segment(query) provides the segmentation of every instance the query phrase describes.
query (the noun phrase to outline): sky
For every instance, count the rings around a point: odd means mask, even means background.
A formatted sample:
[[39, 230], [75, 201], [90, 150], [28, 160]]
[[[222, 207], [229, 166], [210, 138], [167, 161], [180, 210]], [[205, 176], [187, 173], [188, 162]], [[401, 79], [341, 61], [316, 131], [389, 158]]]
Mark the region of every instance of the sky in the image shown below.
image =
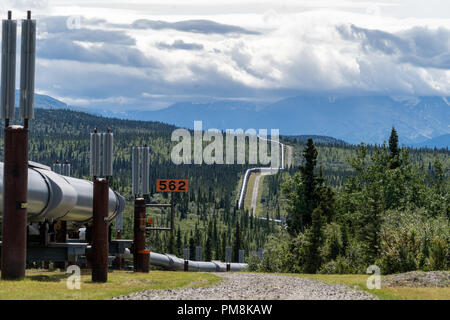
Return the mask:
[[299, 95], [365, 95], [420, 96], [429, 95], [450, 96], [450, 2], [405, 0], [384, 1], [330, 0], [303, 1], [299, 0], [258, 1], [254, 0], [202, 0], [130, 1], [2, 0], [0, 4], [0, 17], [6, 17], [8, 10], [12, 10], [14, 19], [23, 19], [30, 8], [38, 24], [36, 74], [36, 91], [59, 99], [73, 106], [113, 110], [150, 110], [164, 108], [178, 101], [202, 102], [227, 99], [260, 102], [268, 102]]

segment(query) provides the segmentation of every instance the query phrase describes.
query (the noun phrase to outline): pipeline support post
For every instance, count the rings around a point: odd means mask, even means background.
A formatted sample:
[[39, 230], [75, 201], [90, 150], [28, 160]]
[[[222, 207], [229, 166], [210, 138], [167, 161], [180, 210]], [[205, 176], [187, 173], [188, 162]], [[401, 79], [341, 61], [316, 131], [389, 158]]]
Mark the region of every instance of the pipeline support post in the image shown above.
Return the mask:
[[94, 180], [93, 208], [92, 253], [92, 282], [106, 282], [108, 275], [108, 233], [109, 229], [108, 214], [109, 184], [107, 180], [98, 178]]
[[[115, 257], [114, 264], [116, 270], [121, 270], [122, 268], [122, 259], [121, 255], [118, 255]], [[118, 230], [116, 232], [116, 239], [119, 240], [123, 237], [121, 237], [121, 232], [122, 231]]]
[[146, 219], [146, 202], [144, 198], [135, 198], [134, 215], [134, 233], [133, 252], [134, 268], [135, 272], [140, 272], [149, 273], [149, 258], [145, 256], [149, 256], [149, 252], [145, 250]]
[[21, 279], [25, 278], [26, 258], [27, 224], [27, 202], [28, 168], [28, 129], [21, 126], [10, 126], [5, 128], [4, 133], [4, 159], [3, 188], [3, 210], [2, 233], [2, 244], [1, 275], [2, 279]]
[[[54, 224], [55, 233], [55, 241], [58, 243], [64, 243], [66, 242], [67, 234], [67, 222], [65, 221], [59, 221]], [[65, 269], [66, 265], [65, 261], [55, 261], [54, 264], [55, 268], [64, 269]], [[71, 264], [70, 260], [68, 264]]]

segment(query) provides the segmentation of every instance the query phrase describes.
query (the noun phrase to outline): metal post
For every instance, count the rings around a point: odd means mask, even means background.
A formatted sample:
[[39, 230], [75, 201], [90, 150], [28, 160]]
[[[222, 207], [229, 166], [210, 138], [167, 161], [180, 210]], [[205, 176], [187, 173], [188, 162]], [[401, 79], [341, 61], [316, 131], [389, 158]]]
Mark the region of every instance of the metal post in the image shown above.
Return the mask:
[[174, 232], [174, 204], [173, 193], [171, 193], [170, 196], [170, 205], [171, 210], [170, 215], [170, 226], [171, 232]]
[[226, 271], [229, 272], [231, 271], [231, 263], [230, 265], [232, 258], [232, 247], [228, 246], [227, 245], [225, 254], [226, 260]]
[[[116, 256], [114, 262], [116, 271], [117, 270], [121, 270], [122, 268], [122, 258], [120, 254]], [[121, 230], [117, 230], [116, 233], [116, 239], [119, 240], [121, 239]]]
[[92, 257], [92, 282], [106, 282], [108, 274], [108, 238], [109, 224], [107, 220], [108, 214], [109, 186], [107, 179], [95, 179], [94, 184], [93, 207], [93, 226]]
[[135, 198], [134, 217], [134, 233], [133, 252], [134, 268], [135, 272], [149, 272], [149, 264], [144, 261], [149, 259], [144, 256], [149, 254], [145, 250], [146, 215], [146, 203], [144, 198]]
[[184, 271], [187, 272], [189, 271], [189, 262], [190, 254], [190, 250], [189, 248], [185, 248], [183, 249], [184, 263]]
[[25, 277], [26, 259], [27, 221], [27, 195], [28, 173], [28, 129], [21, 126], [10, 126], [4, 129], [4, 159], [3, 188], [3, 212], [2, 235], [2, 258], [1, 275], [2, 279], [21, 279]]
[[[55, 239], [57, 243], [64, 243], [66, 242], [67, 232], [67, 222], [65, 221], [58, 221], [55, 226], [55, 230], [56, 236], [55, 234]], [[65, 261], [58, 261], [54, 263], [56, 269], [57, 268], [64, 269], [65, 267]]]
[[243, 250], [239, 250], [239, 263], [244, 263], [245, 257], [245, 251]]
[[202, 247], [200, 246], [196, 246], [196, 261], [202, 261]]

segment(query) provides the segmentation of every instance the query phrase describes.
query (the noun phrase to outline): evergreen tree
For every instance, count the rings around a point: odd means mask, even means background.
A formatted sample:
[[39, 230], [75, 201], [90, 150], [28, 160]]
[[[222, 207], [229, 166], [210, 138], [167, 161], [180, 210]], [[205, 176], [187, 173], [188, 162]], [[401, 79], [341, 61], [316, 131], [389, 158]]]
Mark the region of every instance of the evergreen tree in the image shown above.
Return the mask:
[[170, 233], [168, 243], [167, 249], [169, 254], [175, 254], [175, 242], [174, 235], [173, 231], [170, 231]]
[[208, 230], [206, 239], [205, 244], [205, 261], [210, 261], [212, 260], [212, 256], [213, 238], [213, 227], [211, 221], [210, 222], [208, 226]]
[[224, 232], [222, 232], [221, 249], [221, 259], [219, 260], [225, 261], [226, 248], [227, 244], [227, 240], [226, 233]]
[[205, 261], [211, 261], [212, 259], [212, 239], [208, 234], [208, 236], [205, 243]]
[[235, 229], [235, 233], [233, 246], [234, 256], [234, 261], [237, 262], [239, 261], [239, 250], [240, 250], [242, 245], [241, 242], [242, 238], [239, 221], [237, 221], [236, 224]]
[[321, 259], [320, 250], [323, 240], [323, 228], [324, 222], [323, 215], [323, 211], [321, 206], [320, 206], [313, 210], [312, 219], [312, 223], [311, 227], [307, 230], [306, 235], [306, 243], [302, 249], [302, 258], [304, 261], [303, 267], [303, 271], [307, 273], [316, 273], [319, 269], [322, 263]]
[[400, 160], [399, 158], [400, 154], [400, 150], [398, 144], [398, 136], [396, 131], [394, 127], [392, 127], [392, 128], [389, 140], [389, 144], [390, 156], [391, 160], [390, 167], [391, 169], [395, 169], [399, 167], [400, 165]]
[[220, 239], [218, 238], [215, 244], [214, 256], [215, 260], [221, 260], [221, 252], [220, 252], [221, 250]]
[[292, 235], [296, 235], [307, 227], [311, 225], [311, 216], [313, 211], [317, 206], [318, 202], [317, 187], [322, 183], [321, 177], [317, 177], [314, 172], [317, 161], [318, 152], [311, 138], [307, 142], [305, 149], [303, 151], [303, 156], [305, 160], [304, 165], [299, 166], [299, 173], [296, 173], [293, 178], [283, 185], [283, 189], [288, 197], [288, 217], [287, 221], [288, 227], [288, 232]]
[[176, 246], [176, 253], [177, 255], [181, 255], [182, 253], [182, 240], [180, 227], [178, 226], [176, 241], [175, 248]]
[[384, 210], [383, 204], [382, 193], [378, 185], [374, 183], [369, 186], [366, 202], [367, 206], [362, 212], [361, 239], [365, 247], [367, 263], [374, 263], [374, 262], [378, 255], [380, 243], [380, 238], [379, 236], [381, 224], [381, 216]]
[[196, 247], [194, 238], [191, 237], [189, 240], [189, 250], [190, 250], [189, 254], [190, 258], [189, 259], [193, 261], [194, 260], [195, 260]]

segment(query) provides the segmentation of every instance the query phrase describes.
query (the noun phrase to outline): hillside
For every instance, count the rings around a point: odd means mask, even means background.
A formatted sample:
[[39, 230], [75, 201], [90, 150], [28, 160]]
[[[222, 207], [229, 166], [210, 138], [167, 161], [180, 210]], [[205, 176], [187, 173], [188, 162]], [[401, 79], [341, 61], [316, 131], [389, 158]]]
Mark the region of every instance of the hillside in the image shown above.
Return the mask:
[[439, 136], [435, 138], [427, 140], [421, 143], [415, 144], [414, 143], [413, 147], [418, 148], [426, 147], [429, 148], [449, 148], [450, 146], [450, 134], [444, 134], [446, 135]]
[[[206, 246], [210, 238], [212, 243], [211, 259], [224, 260], [225, 247], [233, 244], [235, 230], [238, 225], [242, 234], [242, 248], [247, 252], [263, 247], [270, 235], [277, 232], [278, 226], [261, 220], [255, 219], [235, 208], [240, 179], [248, 166], [242, 165], [174, 165], [170, 160], [170, 153], [173, 144], [170, 140], [171, 132], [177, 127], [159, 122], [125, 120], [103, 117], [71, 110], [54, 108], [36, 108], [35, 119], [30, 122], [30, 159], [48, 165], [55, 162], [67, 160], [72, 164], [72, 176], [89, 179], [89, 134], [96, 126], [101, 132], [110, 127], [114, 134], [114, 175], [112, 179], [112, 187], [127, 198], [127, 205], [125, 210], [124, 237], [131, 238], [133, 225], [132, 215], [131, 172], [131, 147], [148, 145], [150, 149], [150, 183], [153, 201], [168, 202], [167, 195], [155, 193], [155, 180], [159, 178], [184, 178], [190, 181], [190, 193], [174, 195], [177, 205], [175, 221], [176, 231], [171, 237], [168, 233], [151, 233], [151, 248], [156, 252], [170, 252], [182, 255], [181, 249], [185, 247]], [[318, 157], [317, 165], [323, 168], [325, 181], [336, 190], [340, 190], [348, 179], [356, 174], [346, 160], [356, 155], [356, 147], [334, 138], [321, 136], [311, 136], [317, 143]], [[277, 175], [265, 178], [262, 187], [262, 215], [272, 217], [286, 216], [285, 198], [280, 189], [281, 184], [298, 170], [298, 165], [304, 161], [302, 153], [307, 135], [294, 137], [283, 137], [293, 148], [294, 167]], [[431, 169], [434, 158], [434, 150], [411, 150], [410, 156], [413, 161]], [[164, 210], [154, 209], [148, 211], [156, 226], [169, 226], [169, 217]], [[438, 153], [446, 168], [450, 165], [449, 152], [441, 149]], [[49, 102], [45, 106], [52, 106], [56, 104], [51, 98], [39, 99], [39, 103]], [[0, 138], [0, 145], [4, 142]]]
[[190, 102], [176, 103], [169, 107], [158, 111], [130, 110], [112, 114], [107, 111], [102, 111], [103, 115], [116, 116], [123, 118], [161, 121], [192, 129], [194, 120], [203, 120], [203, 128], [234, 129], [238, 128], [271, 129], [279, 129], [281, 135], [296, 135], [309, 134], [331, 136], [355, 144], [362, 142], [371, 143], [381, 143], [386, 140], [392, 126], [396, 127], [400, 137], [400, 142], [408, 145], [425, 141], [446, 134], [450, 133], [450, 107], [447, 103], [447, 99], [440, 97], [420, 97], [408, 98], [381, 96], [343, 97], [329, 97], [300, 96], [283, 99], [274, 103], [257, 103], [242, 101], [216, 101], [209, 103], [194, 103]]
[[155, 121], [171, 124], [179, 127], [192, 128], [195, 120], [202, 120], [204, 129], [216, 128], [221, 129], [279, 129], [281, 135], [288, 136], [327, 136], [353, 144], [366, 143], [382, 143], [387, 140], [391, 127], [395, 125], [400, 137], [400, 143], [417, 147], [445, 148], [448, 144], [445, 135], [450, 134], [450, 108], [447, 98], [439, 97], [389, 97], [385, 96], [345, 97], [327, 97], [301, 96], [288, 98], [272, 103], [261, 103], [230, 100], [205, 103], [181, 102], [173, 104], [167, 108], [155, 111], [141, 110], [125, 110], [118, 112], [70, 106], [49, 96], [36, 94], [35, 99], [36, 108], [47, 109], [67, 109], [84, 112], [102, 117], [143, 121]]

